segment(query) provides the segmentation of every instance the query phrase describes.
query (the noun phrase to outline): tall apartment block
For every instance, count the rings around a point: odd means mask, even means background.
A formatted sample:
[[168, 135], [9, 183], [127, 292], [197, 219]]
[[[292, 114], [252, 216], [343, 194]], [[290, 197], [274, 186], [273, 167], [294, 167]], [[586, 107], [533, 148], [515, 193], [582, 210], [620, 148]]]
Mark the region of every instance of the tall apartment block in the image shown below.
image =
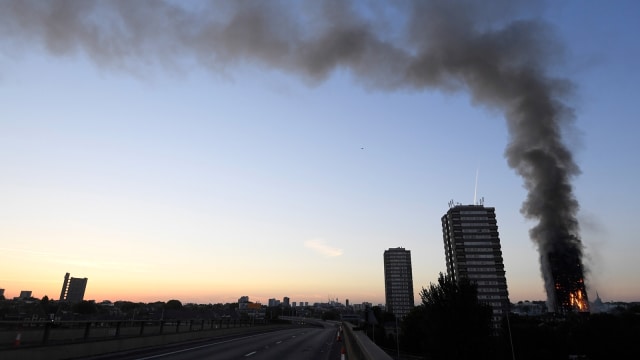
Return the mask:
[[495, 330], [500, 328], [503, 316], [508, 314], [510, 304], [508, 296], [507, 286], [496, 217], [494, 208], [481, 205], [454, 205], [450, 202], [450, 208], [442, 218], [442, 227], [447, 270], [447, 274], [457, 281], [465, 277], [477, 285], [479, 301], [489, 304], [493, 310], [492, 324]]
[[88, 279], [86, 278], [78, 278], [70, 277], [70, 273], [66, 273], [63, 284], [60, 297], [60, 301], [67, 301], [71, 303], [79, 303], [83, 301], [85, 291]]
[[400, 247], [387, 249], [384, 253], [385, 296], [387, 311], [393, 313], [399, 320], [409, 313], [415, 304], [414, 297], [412, 274], [411, 255], [410, 251]]

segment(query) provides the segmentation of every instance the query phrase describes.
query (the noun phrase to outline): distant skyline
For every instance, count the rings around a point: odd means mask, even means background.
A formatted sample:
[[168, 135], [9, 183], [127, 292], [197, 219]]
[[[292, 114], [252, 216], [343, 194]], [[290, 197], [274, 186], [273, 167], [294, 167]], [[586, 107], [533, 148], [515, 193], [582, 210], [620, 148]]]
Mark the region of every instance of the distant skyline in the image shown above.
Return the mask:
[[[264, 304], [271, 298], [313, 302], [339, 301], [384, 303], [383, 251], [398, 246], [411, 251], [415, 298], [446, 269], [440, 218], [447, 212], [449, 200], [470, 205], [476, 195], [496, 211], [510, 301], [546, 299], [536, 247], [528, 233], [535, 224], [520, 212], [527, 195], [522, 178], [511, 168], [504, 154], [512, 139], [503, 112], [468, 92], [473, 86], [434, 72], [403, 72], [402, 63], [419, 48], [414, 40], [438, 27], [438, 18], [423, 8], [440, 2], [412, 1], [391, 6], [385, 2], [300, 2], [294, 10], [282, 2], [197, 1], [181, 3], [172, 11], [171, 2], [39, 2], [0, 0], [0, 245], [0, 285], [8, 299], [19, 296], [21, 290], [31, 290], [34, 297], [58, 298], [65, 272], [88, 280], [84, 298], [97, 300], [164, 301], [171, 299], [199, 303], [236, 302], [241, 295]], [[587, 291], [592, 302], [597, 291], [603, 301], [640, 301], [639, 222], [635, 220], [640, 163], [637, 149], [640, 45], [639, 3], [629, 0], [611, 2], [570, 0], [561, 2], [494, 1], [479, 7], [468, 1], [441, 18], [472, 19], [476, 30], [498, 29], [526, 18], [540, 28], [529, 39], [539, 52], [510, 54], [514, 64], [542, 57], [549, 76], [568, 80], [562, 100], [576, 120], [562, 127], [563, 138], [581, 172], [572, 178], [587, 273]], [[426, 18], [403, 32], [417, 3]], [[314, 34], [348, 28], [342, 37], [315, 39]], [[445, 34], [427, 39], [433, 47], [441, 46]], [[309, 38], [315, 46], [302, 47]]]

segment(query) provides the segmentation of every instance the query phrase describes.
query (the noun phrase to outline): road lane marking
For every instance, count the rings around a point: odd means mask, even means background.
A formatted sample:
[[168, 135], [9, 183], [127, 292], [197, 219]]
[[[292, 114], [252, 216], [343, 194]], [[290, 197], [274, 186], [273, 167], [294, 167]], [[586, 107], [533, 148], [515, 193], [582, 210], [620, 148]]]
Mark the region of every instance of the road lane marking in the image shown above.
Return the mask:
[[212, 346], [228, 343], [236, 341], [255, 337], [260, 336], [265, 334], [256, 334], [256, 335], [239, 338], [229, 339], [231, 340], [221, 341], [217, 342], [198, 346], [179, 350], [150, 356], [146, 357], [138, 358], [135, 360], [145, 360], [158, 358], [162, 357], [176, 354], [195, 350]]
[[257, 353], [257, 351], [254, 351], [250, 353], [244, 355], [244, 357], [249, 357]]
[[[265, 335], [265, 333], [255, 335], [232, 339], [198, 346], [169, 352], [140, 358], [135, 359], [138, 360], [146, 360], [158, 358], [172, 355], [185, 352], [196, 350], [208, 347], [227, 343], [245, 339], [253, 338], [259, 336]], [[251, 356], [256, 352], [254, 352], [248, 355]], [[296, 335], [293, 335], [292, 338], [296, 338]], [[283, 341], [279, 341], [280, 344]]]

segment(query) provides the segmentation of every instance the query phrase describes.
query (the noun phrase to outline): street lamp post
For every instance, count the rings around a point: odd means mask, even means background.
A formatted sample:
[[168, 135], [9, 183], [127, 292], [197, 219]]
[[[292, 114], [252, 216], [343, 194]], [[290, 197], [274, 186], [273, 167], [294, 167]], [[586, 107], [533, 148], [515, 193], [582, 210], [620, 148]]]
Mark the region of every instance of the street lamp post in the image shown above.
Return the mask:
[[397, 348], [398, 360], [400, 359], [399, 341], [398, 321], [397, 316], [396, 315], [395, 319], [396, 325], [396, 342]]

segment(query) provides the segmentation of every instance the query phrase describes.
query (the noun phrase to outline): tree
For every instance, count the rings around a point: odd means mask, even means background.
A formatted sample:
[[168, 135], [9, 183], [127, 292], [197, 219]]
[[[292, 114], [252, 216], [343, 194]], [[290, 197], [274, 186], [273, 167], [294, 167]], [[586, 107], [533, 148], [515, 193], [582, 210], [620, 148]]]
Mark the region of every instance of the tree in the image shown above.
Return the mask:
[[168, 301], [167, 302], [165, 305], [165, 309], [172, 310], [178, 310], [182, 308], [183, 307], [182, 303], [178, 300], [173, 299]]
[[94, 301], [89, 301], [83, 300], [82, 302], [78, 303], [72, 305], [72, 310], [77, 313], [80, 314], [85, 315], [94, 314], [98, 312], [97, 306], [96, 305]]
[[431, 283], [428, 289], [423, 288], [420, 294], [422, 303], [406, 316], [403, 322], [403, 338], [400, 343], [414, 351], [418, 350], [431, 359], [477, 359], [490, 358], [491, 340], [491, 319], [492, 311], [491, 307], [478, 301], [476, 286], [465, 278], [457, 282], [449, 276], [440, 273], [437, 284]]
[[56, 313], [56, 306], [52, 303], [47, 295], [44, 295], [40, 301], [40, 306], [42, 311], [45, 316], [47, 316], [52, 313]]
[[50, 301], [47, 295], [44, 295], [40, 301], [41, 307], [45, 314], [48, 313], [48, 309]]
[[427, 323], [425, 308], [423, 305], [419, 305], [412, 308], [410, 312], [402, 319], [401, 326], [401, 333], [400, 346], [406, 351], [412, 353], [426, 353], [426, 321]]
[[327, 310], [329, 311], [324, 311], [321, 316], [321, 319], [324, 320], [340, 320], [340, 314], [338, 311], [334, 310]]
[[117, 308], [121, 311], [129, 316], [130, 315], [137, 311], [143, 306], [144, 306], [144, 303], [136, 303], [128, 301], [116, 301], [114, 305]]

